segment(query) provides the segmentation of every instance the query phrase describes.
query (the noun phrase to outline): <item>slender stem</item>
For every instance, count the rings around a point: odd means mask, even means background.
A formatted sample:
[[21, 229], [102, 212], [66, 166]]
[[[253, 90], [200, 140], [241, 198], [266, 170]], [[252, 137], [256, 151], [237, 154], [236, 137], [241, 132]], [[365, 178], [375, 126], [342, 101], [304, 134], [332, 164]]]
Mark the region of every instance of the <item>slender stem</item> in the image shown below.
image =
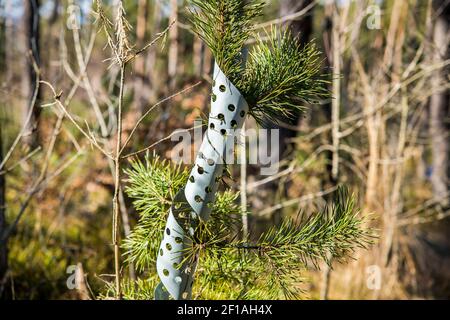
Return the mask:
[[123, 101], [124, 79], [125, 63], [122, 63], [120, 70], [120, 86], [117, 116], [117, 129], [116, 152], [114, 159], [114, 186], [113, 209], [113, 240], [114, 252], [115, 270], [116, 292], [116, 299], [122, 299], [122, 293], [120, 279], [120, 249], [119, 245], [120, 237], [120, 205], [119, 200], [120, 188], [121, 156], [121, 146], [122, 124], [122, 109]]
[[322, 273], [322, 283], [320, 293], [320, 300], [328, 300], [329, 298], [329, 293], [331, 278], [331, 271], [332, 255], [328, 252], [327, 257], [327, 258], [330, 262], [326, 264], [324, 269]]
[[172, 138], [175, 134], [179, 134], [183, 132], [188, 132], [194, 130], [194, 129], [203, 127], [203, 125], [198, 125], [188, 129], [178, 130], [173, 132], [169, 135], [163, 138], [144, 148], [134, 152], [126, 154], [120, 157], [123, 159], [138, 155], [139, 154], [147, 151], [153, 148], [157, 145]]
[[337, 24], [340, 16], [338, 12], [334, 12], [333, 16], [332, 39], [332, 52], [333, 56], [332, 60], [333, 68], [333, 79], [332, 90], [333, 94], [332, 105], [332, 142], [333, 146], [332, 159], [332, 179], [337, 182], [339, 169], [339, 160], [340, 126], [339, 122], [340, 104], [340, 97], [341, 83], [340, 79], [341, 65], [340, 61], [341, 57], [340, 53], [341, 51], [341, 46], [340, 29]]
[[241, 204], [242, 217], [243, 229], [243, 238], [246, 242], [248, 238], [248, 226], [247, 203], [247, 176], [246, 147], [246, 143], [245, 124], [243, 124], [241, 134], [243, 139], [241, 147], [241, 167], [240, 178], [241, 186], [240, 190]]

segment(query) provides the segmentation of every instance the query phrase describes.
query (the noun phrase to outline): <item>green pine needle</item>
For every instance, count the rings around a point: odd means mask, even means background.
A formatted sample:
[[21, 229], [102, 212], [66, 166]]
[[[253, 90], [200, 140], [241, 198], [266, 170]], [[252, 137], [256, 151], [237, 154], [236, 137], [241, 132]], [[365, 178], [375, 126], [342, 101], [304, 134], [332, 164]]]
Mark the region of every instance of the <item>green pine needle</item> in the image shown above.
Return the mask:
[[[133, 200], [133, 204], [141, 217], [130, 235], [123, 242], [127, 262], [133, 262], [138, 271], [143, 271], [154, 267], [160, 242], [162, 241], [163, 232], [170, 207], [176, 194], [185, 184], [189, 176], [189, 170], [165, 160], [161, 161], [158, 157], [151, 159], [147, 156], [144, 161], [136, 160], [131, 163], [131, 167], [124, 171], [128, 177], [125, 192]], [[211, 214], [211, 222], [207, 228], [199, 227], [202, 231], [197, 242], [209, 241], [223, 237], [227, 238], [232, 229], [238, 229], [240, 208], [236, 203], [239, 193], [231, 191], [218, 192]]]
[[[188, 18], [195, 32], [208, 46], [211, 50], [217, 63], [230, 80], [240, 91], [249, 103], [250, 113], [258, 123], [262, 123], [263, 119], [273, 122], [283, 121], [292, 117], [297, 113], [303, 111], [305, 103], [312, 103], [329, 96], [326, 86], [325, 75], [321, 75], [321, 66], [320, 53], [312, 42], [302, 48], [297, 38], [288, 31], [281, 31], [274, 27], [267, 35], [267, 42], [255, 34], [252, 28], [254, 18], [261, 14], [263, 3], [259, 1], [225, 0], [190, 0], [190, 6], [188, 10]], [[242, 51], [246, 42], [253, 35], [257, 38], [256, 44], [251, 48], [248, 60], [245, 68], [242, 56]]]
[[256, 46], [251, 50], [244, 75], [238, 85], [250, 106], [250, 113], [260, 124], [264, 118], [270, 121], [275, 122], [290, 118], [299, 112], [304, 111], [304, 103], [315, 103], [319, 99], [326, 98], [329, 94], [325, 85], [327, 81], [321, 74], [321, 54], [312, 41], [302, 48], [299, 41], [288, 31], [280, 31], [274, 27], [265, 42], [258, 36]]
[[139, 222], [128, 238], [124, 240], [123, 246], [127, 257], [127, 261], [132, 261], [138, 270], [143, 270], [150, 265], [155, 263], [158, 248], [163, 236], [162, 231], [165, 225], [168, 212], [174, 197], [179, 189], [183, 187], [189, 175], [188, 170], [183, 169], [179, 166], [175, 166], [165, 160], [162, 161], [157, 158], [151, 159], [147, 156], [144, 162], [137, 160], [133, 161], [130, 168], [125, 171], [128, 184], [125, 190], [129, 197], [133, 199], [133, 204], [140, 215]]
[[298, 222], [291, 219], [284, 220], [281, 225], [273, 227], [263, 234], [255, 244], [237, 240], [233, 240], [227, 243], [206, 243], [203, 256], [204, 276], [212, 283], [205, 282], [206, 287], [212, 292], [219, 291], [223, 281], [229, 283], [235, 281], [237, 286], [243, 284], [242, 298], [255, 298], [255, 295], [262, 299], [299, 298], [302, 291], [299, 285], [305, 280], [301, 278], [301, 272], [311, 265], [318, 268], [320, 260], [330, 264], [330, 257], [335, 261], [342, 262], [352, 254], [356, 248], [364, 248], [373, 242], [373, 233], [364, 228], [364, 221], [355, 205], [355, 195], [349, 195], [346, 188], [340, 187], [337, 192], [336, 201], [322, 211]]
[[[336, 261], [341, 261], [350, 256], [356, 248], [366, 246], [372, 242], [372, 234], [364, 228], [364, 222], [355, 206], [355, 197], [349, 195], [345, 188], [339, 188], [334, 203], [320, 212], [300, 221], [287, 219], [279, 226], [271, 228], [254, 243], [249, 243], [238, 238], [241, 230], [240, 208], [237, 204], [238, 193], [231, 191], [218, 193], [209, 221], [199, 224], [192, 238], [192, 245], [184, 254], [188, 257], [200, 257], [192, 297], [202, 299], [263, 299], [298, 298], [304, 280], [301, 275], [305, 269], [311, 266], [318, 267], [321, 260], [330, 263], [330, 256]], [[321, 75], [320, 53], [312, 42], [302, 48], [298, 41], [289, 31], [282, 32], [273, 28], [265, 41], [258, 37], [256, 44], [252, 47], [245, 68], [241, 54], [246, 41], [253, 35], [252, 22], [261, 12], [263, 5], [261, 1], [223, 0], [190, 0], [189, 19], [196, 33], [210, 48], [220, 68], [242, 93], [249, 104], [251, 114], [260, 124], [264, 119], [275, 122], [284, 120], [303, 110], [303, 105], [328, 96], [325, 77]], [[150, 275], [148, 279], [136, 283], [137, 287], [131, 283], [124, 285], [124, 293], [127, 298], [152, 298], [157, 279], [155, 265], [159, 245], [162, 239], [167, 215], [175, 195], [185, 184], [189, 175], [188, 170], [157, 158], [151, 160], [148, 156], [143, 163], [137, 159], [126, 172], [128, 179], [127, 192], [140, 216], [137, 225], [123, 244], [129, 262], [133, 262], [142, 276]]]
[[225, 0], [190, 0], [189, 4], [187, 17], [191, 24], [195, 33], [202, 39], [211, 50], [217, 63], [223, 71], [233, 83], [237, 83], [242, 76], [243, 64], [241, 51], [252, 32], [251, 28], [253, 19], [260, 15], [263, 7], [263, 2], [259, 1]]
[[280, 227], [273, 227], [267, 233], [263, 234], [258, 242], [258, 249], [266, 255], [270, 259], [278, 261], [287, 261], [297, 258], [305, 264], [311, 262], [317, 267], [320, 259], [329, 263], [329, 256], [337, 261], [341, 260], [351, 255], [357, 247], [364, 248], [371, 243], [372, 234], [367, 230], [363, 228], [364, 221], [360, 216], [359, 211], [355, 206], [355, 195], [348, 195], [348, 189], [339, 186], [335, 202], [325, 208], [322, 212], [312, 215], [308, 218], [298, 223], [291, 219], [285, 220]]
[[[218, 194], [210, 219], [204, 224], [200, 224], [195, 233], [192, 247], [186, 252], [186, 256], [200, 256], [197, 275], [193, 290], [193, 297], [200, 299], [261, 299], [300, 298], [303, 292], [302, 286], [306, 280], [301, 276], [309, 266], [318, 267], [320, 261], [329, 262], [330, 256], [336, 261], [344, 261], [357, 247], [364, 247], [372, 242], [372, 234], [363, 227], [364, 222], [355, 206], [355, 197], [349, 195], [345, 188], [338, 188], [335, 203], [327, 207], [323, 211], [297, 221], [289, 219], [277, 227], [273, 227], [265, 233], [254, 243], [249, 243], [236, 237], [241, 229], [240, 217], [242, 213], [237, 203], [238, 193], [230, 191]], [[140, 215], [139, 221], [128, 238], [124, 241], [123, 246], [126, 250], [127, 261], [134, 263], [141, 276], [137, 283], [124, 283], [123, 289], [126, 299], [152, 299], [154, 288], [157, 282], [155, 263], [158, 248], [162, 239], [167, 213], [175, 195], [188, 179], [188, 170], [156, 158], [151, 160], [147, 157], [143, 162], [138, 160], [134, 161], [126, 172], [128, 176], [127, 193], [134, 201], [134, 205]], [[105, 296], [114, 296], [113, 286], [106, 291]]]

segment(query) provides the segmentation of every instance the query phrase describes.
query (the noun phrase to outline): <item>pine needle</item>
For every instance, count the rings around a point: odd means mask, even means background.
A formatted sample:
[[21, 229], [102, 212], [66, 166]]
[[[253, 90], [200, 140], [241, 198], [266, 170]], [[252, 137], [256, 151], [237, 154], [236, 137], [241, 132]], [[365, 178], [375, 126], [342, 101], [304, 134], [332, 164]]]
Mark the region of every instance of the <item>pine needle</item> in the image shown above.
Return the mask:
[[[211, 50], [218, 65], [231, 81], [240, 91], [246, 99], [250, 108], [250, 113], [260, 125], [264, 121], [277, 122], [287, 120], [305, 109], [304, 105], [328, 97], [329, 93], [326, 89], [326, 75], [321, 75], [321, 66], [320, 53], [312, 41], [303, 48], [300, 45], [300, 41], [288, 31], [284, 31], [274, 28], [266, 35], [269, 40], [263, 41], [252, 29], [254, 19], [261, 14], [263, 3], [259, 1], [223, 0], [204, 1], [200, 0], [190, 0], [190, 6], [188, 10], [188, 18], [193, 27], [194, 32], [206, 43]], [[243, 62], [242, 51], [246, 42], [251, 36], [255, 36], [257, 40], [255, 45], [251, 48], [247, 64]]]

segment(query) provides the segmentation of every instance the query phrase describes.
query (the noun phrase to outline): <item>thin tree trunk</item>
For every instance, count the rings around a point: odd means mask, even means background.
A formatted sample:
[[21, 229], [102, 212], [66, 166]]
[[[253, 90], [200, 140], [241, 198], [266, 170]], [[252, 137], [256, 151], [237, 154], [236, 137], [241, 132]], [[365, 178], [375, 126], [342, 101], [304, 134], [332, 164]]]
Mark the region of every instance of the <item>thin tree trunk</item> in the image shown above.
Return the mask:
[[[325, 59], [327, 68], [333, 69], [333, 59], [335, 58], [334, 49], [337, 47], [333, 45], [335, 38], [333, 13], [333, 6], [328, 4], [325, 8], [325, 18], [323, 26], [323, 37], [326, 59]], [[328, 151], [325, 154], [327, 160], [326, 164], [326, 168], [328, 179], [322, 182], [322, 188], [324, 189], [329, 188], [337, 184], [337, 172], [334, 170], [337, 166], [334, 160], [334, 156], [338, 148]], [[331, 275], [331, 267], [329, 264], [325, 264], [321, 273], [320, 296], [320, 300], [328, 300]], [[323, 111], [327, 122], [334, 124], [333, 119], [333, 110], [337, 109], [333, 104], [333, 100], [324, 105]], [[329, 139], [333, 142], [333, 137], [338, 137], [334, 133], [335, 128], [332, 124], [332, 128]], [[332, 93], [335, 87], [331, 84], [329, 89]], [[331, 200], [332, 195], [327, 198]], [[330, 70], [326, 71], [330, 73]]]
[[[158, 79], [158, 73], [156, 68], [157, 56], [157, 50], [154, 48], [150, 48], [149, 52], [147, 56], [146, 65], [146, 72], [149, 76], [151, 81], [150, 86], [150, 97], [149, 95], [150, 104], [154, 104], [157, 101], [159, 84]], [[161, 18], [161, 13], [160, 0], [154, 0], [153, 11], [152, 24], [152, 29], [153, 39], [157, 35], [160, 30]]]
[[[333, 6], [328, 4], [325, 8], [325, 15], [323, 25], [323, 39], [325, 51], [325, 63], [327, 70], [325, 70], [326, 73], [330, 73], [333, 65], [333, 22]], [[326, 160], [327, 158], [326, 167], [328, 181], [324, 181], [322, 188], [328, 188], [336, 184], [337, 182], [334, 175], [332, 174], [333, 170], [333, 150], [325, 152]], [[330, 101], [324, 105], [323, 110], [325, 116], [326, 122], [332, 123], [332, 101]], [[330, 130], [329, 140], [332, 141], [332, 135]], [[330, 92], [333, 90], [332, 85], [330, 85], [329, 88]]]
[[[327, 41], [326, 46], [328, 48], [327, 59], [328, 64], [332, 69], [332, 83], [331, 85], [332, 99], [325, 111], [328, 111], [327, 118], [331, 123], [331, 131], [332, 151], [327, 155], [330, 162], [327, 166], [329, 173], [329, 181], [325, 187], [328, 188], [332, 187], [338, 183], [339, 167], [340, 120], [341, 86], [341, 74], [342, 70], [341, 61], [342, 47], [345, 42], [344, 35], [344, 29], [346, 24], [350, 6], [346, 5], [340, 13], [337, 6], [331, 4], [326, 7], [326, 15], [325, 34], [327, 35], [325, 41]], [[325, 265], [322, 275], [322, 283], [320, 297], [323, 300], [327, 300], [328, 298], [331, 275], [331, 267], [333, 256], [328, 256], [330, 263]], [[329, 197], [328, 201], [333, 200], [334, 192]]]
[[25, 49], [26, 51], [24, 55], [26, 70], [24, 77], [23, 90], [24, 88], [24, 97], [26, 97], [26, 106], [24, 114], [27, 114], [28, 108], [33, 108], [33, 115], [28, 124], [27, 133], [24, 138], [25, 143], [32, 149], [36, 148], [39, 144], [38, 129], [40, 112], [40, 108], [36, 107], [40, 104], [40, 92], [37, 93], [37, 98], [34, 105], [30, 105], [34, 92], [37, 88], [36, 83], [37, 76], [35, 67], [40, 68], [40, 50], [39, 46], [40, 40], [40, 35], [39, 0], [28, 0], [24, 2], [24, 14], [23, 19], [25, 34]]
[[[7, 20], [6, 15], [6, 3], [2, 2], [0, 4], [0, 43], [5, 43], [7, 30], [6, 29], [7, 24], [6, 21]], [[2, 75], [5, 74], [6, 68], [6, 61], [7, 63], [6, 56], [6, 48], [3, 44], [1, 47], [0, 45], [0, 70], [2, 73]]]
[[240, 168], [240, 184], [241, 190], [240, 194], [241, 206], [242, 217], [243, 231], [243, 240], [246, 241], [248, 240], [248, 234], [249, 228], [248, 224], [247, 205], [248, 205], [247, 200], [247, 156], [246, 143], [245, 128], [245, 124], [243, 124], [241, 132], [243, 140], [240, 151], [241, 160], [242, 162]]
[[[312, 22], [313, 20], [313, 16], [311, 12], [304, 16], [300, 19], [286, 22], [285, 27], [288, 27], [293, 34], [299, 36], [299, 40], [302, 46], [309, 42], [310, 35], [312, 34], [313, 28]], [[313, 0], [282, 0], [280, 4], [280, 11], [279, 13], [280, 17], [286, 16], [300, 11], [312, 4]]]
[[[397, 245], [396, 236], [396, 230], [398, 215], [400, 209], [401, 193], [401, 187], [403, 175], [403, 167], [401, 161], [393, 167], [385, 162], [383, 164], [382, 175], [383, 179], [381, 184], [384, 188], [383, 197], [384, 201], [383, 220], [383, 231], [381, 253], [381, 266], [386, 267], [385, 274], [389, 273], [390, 279], [396, 279], [397, 275], [397, 267], [391, 262], [396, 260], [397, 257], [394, 249]], [[387, 36], [387, 42], [384, 59], [384, 65], [392, 67], [392, 77], [391, 86], [395, 85], [395, 81], [400, 80], [399, 76], [402, 68], [402, 63], [401, 59], [403, 51], [404, 30], [408, 8], [408, 2], [395, 2], [391, 15], [389, 30]], [[406, 124], [408, 112], [408, 102], [405, 93], [402, 91], [401, 102], [402, 107], [401, 120], [397, 145], [393, 157], [401, 160], [405, 144]], [[379, 131], [380, 137], [383, 141], [380, 145], [383, 159], [388, 159], [390, 156], [388, 142], [386, 139], [387, 133], [387, 126], [385, 121], [382, 121]], [[387, 86], [379, 94], [383, 96], [389, 90]], [[389, 79], [384, 79], [388, 83]]]
[[[138, 114], [142, 113], [146, 105], [146, 101], [145, 101], [147, 89], [145, 84], [149, 81], [146, 81], [145, 62], [145, 57], [142, 55], [138, 55], [135, 60], [134, 70], [135, 74], [134, 89], [134, 107], [138, 110]], [[136, 33], [136, 38], [137, 46], [140, 48], [144, 46], [146, 30], [147, 20], [147, 0], [139, 0], [138, 5], [138, 11]]]
[[202, 73], [203, 47], [203, 42], [199, 37], [195, 37], [194, 39], [193, 48], [193, 57], [192, 62], [193, 60], [194, 75], [198, 77], [201, 77]]
[[54, 0], [53, 3], [52, 13], [51, 14], [48, 21], [49, 24], [52, 25], [56, 22], [57, 22], [58, 16], [59, 18], [59, 14], [60, 4], [61, 0]]
[[[284, 27], [289, 29], [294, 36], [298, 36], [298, 39], [301, 46], [305, 45], [309, 42], [313, 27], [313, 14], [311, 12], [300, 19], [294, 21], [286, 22]], [[313, 0], [282, 0], [280, 6], [280, 10], [279, 15], [282, 17], [302, 10], [311, 4]], [[288, 151], [289, 144], [287, 141], [296, 136], [297, 132], [287, 128], [274, 125], [273, 127], [279, 129], [280, 139], [279, 150], [280, 157]], [[302, 119], [301, 114], [297, 112], [289, 122], [290, 125], [297, 126]]]
[[78, 263], [76, 268], [75, 279], [76, 287], [78, 294], [80, 300], [91, 300], [90, 294], [88, 288], [85, 277], [84, 270], [82, 264], [83, 263]]
[[[407, 122], [409, 110], [409, 104], [407, 94], [403, 89], [400, 103], [402, 107], [399, 132], [397, 144], [393, 159], [397, 159], [396, 164], [387, 170], [388, 176], [384, 185], [388, 188], [388, 192], [384, 194], [387, 201], [387, 207], [385, 211], [384, 225], [385, 237], [385, 249], [383, 261], [386, 265], [389, 254], [396, 250], [393, 250], [396, 245], [396, 233], [398, 217], [401, 210], [401, 190], [403, 179], [403, 169], [404, 163], [399, 159], [403, 159], [406, 142], [407, 126]], [[406, 21], [408, 9], [408, 3], [404, 1], [398, 11], [399, 15], [396, 24], [396, 30], [395, 41], [392, 65], [393, 67], [393, 83], [400, 80], [400, 75], [403, 68], [402, 62], [403, 48], [405, 36]]]
[[[173, 92], [176, 87], [176, 77], [178, 61], [178, 28], [176, 23], [170, 28], [168, 37], [169, 37], [168, 62], [169, 91], [169, 92]], [[171, 0], [170, 3], [171, 12], [170, 13], [169, 23], [178, 19], [178, 0]]]
[[[5, 174], [0, 174], [0, 297], [2, 296], [2, 292], [8, 267], [7, 254], [7, 238], [5, 241], [1, 241], [2, 238], [7, 229], [5, 210], [6, 212], [6, 179]], [[1, 129], [0, 132], [0, 164], [3, 160], [3, 134]]]
[[330, 285], [331, 275], [331, 266], [328, 264], [326, 264], [322, 273], [322, 281], [320, 291], [320, 300], [328, 300], [329, 294]]
[[[449, 89], [438, 90], [443, 87], [447, 82], [448, 68], [447, 68], [434, 73], [432, 80], [433, 91], [437, 92], [431, 96], [429, 107], [430, 120], [429, 125], [429, 131], [432, 153], [432, 170], [431, 181], [434, 197], [445, 206], [449, 206], [449, 177], [450, 173], [449, 156], [450, 151], [448, 134], [449, 130], [448, 124], [449, 112]], [[432, 43], [433, 47], [433, 63], [440, 63], [449, 58], [448, 48], [449, 42], [449, 29], [450, 9], [446, 8], [437, 18], [434, 26]], [[441, 1], [434, 1], [435, 12], [439, 9], [439, 5], [443, 5]]]
[[332, 86], [331, 118], [332, 130], [332, 144], [333, 148], [332, 155], [332, 162], [331, 175], [333, 181], [337, 181], [338, 177], [339, 163], [339, 122], [341, 91], [341, 81], [340, 77], [341, 69], [341, 29], [338, 24], [341, 18], [337, 8], [334, 8], [333, 17], [332, 37], [331, 42], [333, 75]]
[[[17, 48], [14, 44], [15, 41], [14, 36], [16, 27], [11, 16], [12, 15], [5, 15], [5, 48], [10, 48], [5, 51], [5, 61], [9, 62], [5, 65], [6, 71], [6, 75], [4, 79], [8, 84], [12, 80], [14, 72], [15, 61], [14, 56], [14, 52]], [[10, 12], [12, 9], [12, 0], [5, 0], [5, 12]]]

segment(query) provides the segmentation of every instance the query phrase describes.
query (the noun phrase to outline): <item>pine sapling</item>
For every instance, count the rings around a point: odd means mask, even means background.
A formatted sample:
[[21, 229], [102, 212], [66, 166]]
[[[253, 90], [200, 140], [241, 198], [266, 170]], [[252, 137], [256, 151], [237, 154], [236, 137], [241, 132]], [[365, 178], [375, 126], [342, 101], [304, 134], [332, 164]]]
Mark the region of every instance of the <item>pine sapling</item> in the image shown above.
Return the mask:
[[[269, 40], [265, 42], [258, 37], [245, 64], [241, 53], [246, 42], [253, 33], [253, 21], [261, 12], [263, 5], [261, 1], [221, 0], [190, 0], [188, 16], [194, 31], [210, 48], [215, 58], [211, 98], [211, 105], [206, 132], [190, 172], [184, 171], [170, 181], [159, 180], [156, 173], [145, 178], [161, 182], [147, 182], [155, 190], [164, 190], [166, 183], [170, 184], [170, 197], [151, 198], [142, 192], [142, 184], [136, 183], [148, 169], [157, 172], [171, 171], [170, 166], [150, 161], [145, 168], [138, 164], [128, 173], [132, 183], [128, 191], [132, 197], [138, 195], [135, 205], [154, 214], [153, 219], [143, 219], [126, 244], [132, 261], [143, 260], [148, 268], [156, 253], [156, 269], [160, 282], [154, 292], [154, 299], [192, 299], [194, 276], [197, 266], [202, 270], [197, 276], [201, 289], [196, 297], [272, 298], [297, 296], [291, 285], [301, 280], [293, 270], [299, 270], [298, 266], [329, 257], [343, 258], [357, 246], [363, 246], [370, 241], [370, 235], [362, 229], [362, 220], [358, 218], [353, 197], [349, 197], [345, 189], [340, 189], [337, 203], [308, 219], [299, 221], [289, 220], [267, 232], [254, 244], [237, 240], [233, 233], [240, 210], [233, 202], [238, 194], [218, 192], [219, 183], [228, 172], [227, 166], [234, 157], [235, 140], [247, 116], [254, 117], [259, 124], [265, 118], [274, 121], [281, 121], [304, 109], [303, 105], [328, 96], [324, 85], [326, 76], [321, 74], [320, 53], [312, 42], [304, 47], [287, 31], [282, 32], [274, 28], [268, 33]], [[158, 232], [164, 233], [156, 237], [149, 236], [148, 231], [153, 235]], [[154, 243], [161, 241], [159, 247]]]

